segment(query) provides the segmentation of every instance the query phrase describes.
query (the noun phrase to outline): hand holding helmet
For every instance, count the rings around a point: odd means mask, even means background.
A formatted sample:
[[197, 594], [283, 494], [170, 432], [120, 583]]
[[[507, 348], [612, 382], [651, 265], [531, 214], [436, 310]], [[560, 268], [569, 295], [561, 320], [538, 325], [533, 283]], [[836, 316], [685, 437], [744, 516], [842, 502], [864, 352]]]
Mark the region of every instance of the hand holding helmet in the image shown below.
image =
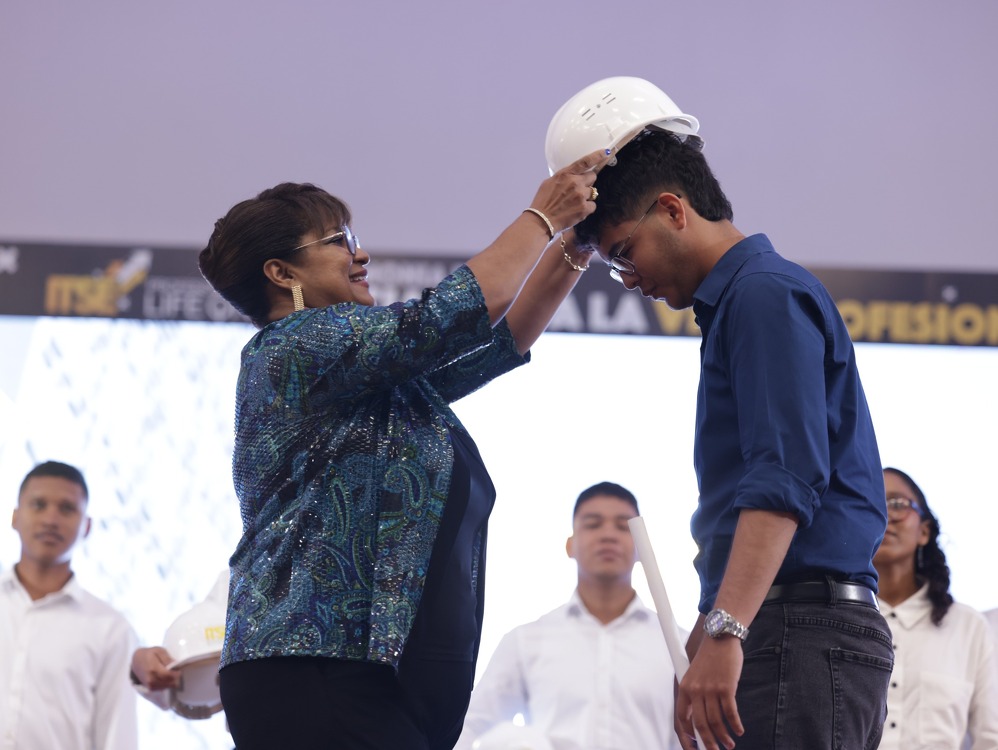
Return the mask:
[[131, 666], [132, 673], [139, 682], [148, 689], [154, 691], [177, 687], [180, 683], [181, 672], [170, 669], [169, 665], [174, 660], [165, 648], [157, 647], [138, 648], [133, 654]]
[[530, 206], [531, 210], [538, 211], [550, 221], [552, 234], [556, 234], [575, 225], [595, 210], [595, 203], [598, 193], [593, 186], [598, 169], [608, 163], [613, 154], [612, 149], [601, 149], [587, 154], [575, 160], [556, 172], [541, 184]]
[[178, 672], [180, 678], [170, 691], [170, 705], [173, 711], [188, 719], [201, 719], [208, 718], [222, 709], [218, 679], [219, 662], [225, 627], [225, 604], [208, 598], [177, 618], [169, 627], [164, 638], [164, 647], [175, 659], [168, 667]]

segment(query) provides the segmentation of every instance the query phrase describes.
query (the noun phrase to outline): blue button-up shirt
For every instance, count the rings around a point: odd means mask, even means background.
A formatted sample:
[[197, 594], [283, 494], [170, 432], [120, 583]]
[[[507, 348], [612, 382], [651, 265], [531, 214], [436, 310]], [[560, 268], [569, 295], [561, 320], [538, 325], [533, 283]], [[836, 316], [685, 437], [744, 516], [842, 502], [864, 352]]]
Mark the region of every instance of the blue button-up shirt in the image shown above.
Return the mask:
[[878, 448], [850, 337], [830, 295], [812, 274], [778, 255], [765, 235], [753, 235], [734, 245], [717, 263], [695, 292], [693, 308], [702, 332], [701, 359], [694, 455], [700, 498], [690, 526], [700, 551], [694, 563], [701, 580], [700, 610], [706, 612], [713, 606], [727, 563], [740, 510], [747, 508], [793, 513], [800, 523], [775, 582], [821, 579], [827, 575], [876, 588], [877, 574], [871, 562], [886, 529], [885, 493]]

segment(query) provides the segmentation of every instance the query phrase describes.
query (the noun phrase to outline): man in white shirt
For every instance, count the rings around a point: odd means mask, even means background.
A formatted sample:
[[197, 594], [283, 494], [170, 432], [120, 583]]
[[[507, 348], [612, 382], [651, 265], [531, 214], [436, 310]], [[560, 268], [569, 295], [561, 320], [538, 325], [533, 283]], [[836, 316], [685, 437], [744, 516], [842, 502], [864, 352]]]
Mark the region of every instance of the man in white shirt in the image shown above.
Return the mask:
[[83, 475], [73, 466], [51, 461], [36, 466], [23, 480], [11, 524], [21, 538], [21, 556], [14, 569], [0, 574], [0, 750], [34, 750], [51, 748], [61, 750], [135, 750], [138, 740], [135, 694], [129, 683], [129, 658], [136, 639], [130, 626], [121, 614], [83, 589], [70, 569], [73, 547], [89, 533], [88, 494]]
[[[636, 554], [627, 520], [639, 514], [635, 496], [619, 485], [604, 481], [582, 492], [574, 505], [573, 534], [566, 543], [567, 554], [577, 562], [579, 583], [569, 603], [533, 622], [516, 628], [502, 639], [472, 695], [458, 749], [529, 747], [533, 750], [662, 750], [680, 747], [673, 728], [673, 668], [656, 614], [642, 605], [630, 583]], [[510, 731], [509, 722], [521, 713], [534, 741]], [[514, 738], [514, 744], [498, 740], [500, 736]]]

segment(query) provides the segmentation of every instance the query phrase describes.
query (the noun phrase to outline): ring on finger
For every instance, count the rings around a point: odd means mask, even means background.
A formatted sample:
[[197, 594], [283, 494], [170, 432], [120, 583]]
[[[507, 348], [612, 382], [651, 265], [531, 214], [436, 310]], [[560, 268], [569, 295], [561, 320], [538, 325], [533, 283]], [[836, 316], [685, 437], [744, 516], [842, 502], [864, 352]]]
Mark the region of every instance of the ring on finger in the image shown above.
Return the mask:
[[597, 200], [599, 193], [595, 186], [591, 186], [590, 190], [591, 190], [589, 201], [590, 200], [595, 202]]

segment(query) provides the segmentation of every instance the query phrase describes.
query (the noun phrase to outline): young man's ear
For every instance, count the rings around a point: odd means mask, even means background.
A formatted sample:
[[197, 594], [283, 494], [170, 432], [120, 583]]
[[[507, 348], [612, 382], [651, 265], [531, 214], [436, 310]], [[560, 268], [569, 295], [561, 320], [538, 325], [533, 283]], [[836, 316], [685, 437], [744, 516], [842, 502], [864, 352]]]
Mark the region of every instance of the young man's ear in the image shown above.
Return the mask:
[[660, 194], [659, 203], [661, 207], [665, 209], [670, 221], [676, 229], [681, 229], [685, 228], [688, 222], [687, 209], [678, 195], [670, 192]]
[[566, 541], [566, 553], [569, 558], [574, 559], [574, 553], [573, 546], [574, 536], [569, 536]]

